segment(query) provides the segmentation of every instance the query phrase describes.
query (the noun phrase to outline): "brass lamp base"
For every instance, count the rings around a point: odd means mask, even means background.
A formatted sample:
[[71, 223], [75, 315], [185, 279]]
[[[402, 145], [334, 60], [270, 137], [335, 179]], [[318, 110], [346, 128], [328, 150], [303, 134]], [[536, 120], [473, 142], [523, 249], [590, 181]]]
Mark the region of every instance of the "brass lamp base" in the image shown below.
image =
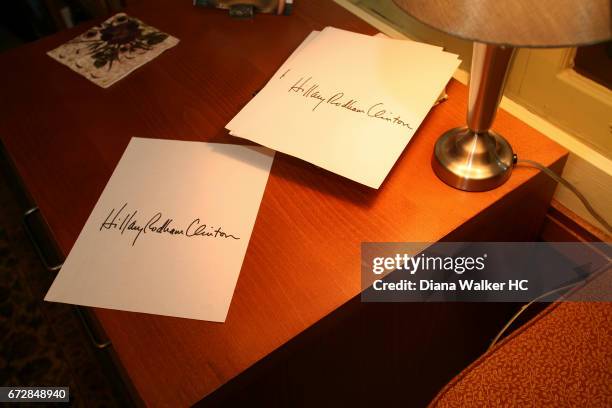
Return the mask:
[[432, 167], [437, 176], [448, 185], [466, 191], [486, 191], [497, 187], [505, 182], [510, 176], [514, 163], [514, 154], [510, 145], [503, 137], [491, 131], [477, 133], [465, 127], [452, 129], [443, 134], [436, 143], [432, 159]]

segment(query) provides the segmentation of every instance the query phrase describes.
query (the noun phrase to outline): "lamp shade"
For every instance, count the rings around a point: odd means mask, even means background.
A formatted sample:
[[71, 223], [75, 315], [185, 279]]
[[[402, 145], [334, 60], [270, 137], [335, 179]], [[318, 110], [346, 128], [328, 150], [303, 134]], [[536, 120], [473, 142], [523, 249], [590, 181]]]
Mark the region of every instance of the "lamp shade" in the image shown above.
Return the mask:
[[460, 38], [485, 43], [518, 47], [565, 47], [592, 44], [612, 39], [611, 0], [393, 0], [401, 9], [424, 24]]

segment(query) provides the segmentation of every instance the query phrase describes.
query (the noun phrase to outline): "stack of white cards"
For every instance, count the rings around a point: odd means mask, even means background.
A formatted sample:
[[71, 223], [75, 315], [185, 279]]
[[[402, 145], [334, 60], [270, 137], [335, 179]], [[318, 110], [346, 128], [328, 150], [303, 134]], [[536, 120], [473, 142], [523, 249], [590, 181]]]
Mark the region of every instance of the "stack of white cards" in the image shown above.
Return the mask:
[[373, 188], [379, 188], [396, 161], [438, 98], [460, 62], [455, 54], [444, 52], [441, 48], [421, 43], [376, 36], [368, 36], [329, 27], [321, 31], [311, 33], [275, 74], [267, 84], [226, 126], [232, 135], [248, 139], [273, 149], [299, 158]]

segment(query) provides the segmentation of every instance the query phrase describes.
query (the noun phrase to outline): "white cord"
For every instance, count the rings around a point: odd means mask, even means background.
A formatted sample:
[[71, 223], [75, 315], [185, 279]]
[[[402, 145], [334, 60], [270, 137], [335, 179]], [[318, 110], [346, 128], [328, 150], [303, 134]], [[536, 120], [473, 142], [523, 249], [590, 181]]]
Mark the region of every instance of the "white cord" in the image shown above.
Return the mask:
[[[540, 170], [557, 182], [562, 184], [575, 194], [592, 216], [604, 226], [609, 233], [612, 233], [612, 229], [610, 225], [591, 205], [584, 195], [568, 181], [561, 177], [545, 166], [535, 161], [524, 159], [517, 160], [517, 164], [525, 164], [536, 168]], [[520, 310], [511, 318], [492, 341], [488, 349], [489, 350], [494, 347], [503, 335], [516, 320], [521, 315], [534, 303], [546, 297], [556, 293], [576, 286], [580, 284], [584, 284], [584, 282], [578, 282], [554, 289], [539, 296], [528, 303], [522, 306]]]
[[576, 286], [580, 284], [584, 284], [584, 282], [578, 282], [554, 289], [543, 294], [537, 297], [528, 303], [522, 306], [512, 317], [495, 337], [487, 349], [489, 350], [494, 347], [503, 335], [508, 329], [516, 320], [526, 310], [533, 304], [538, 301], [551, 295], [566, 289], [569, 289]]
[[584, 195], [574, 186], [568, 181], [561, 177], [545, 166], [535, 161], [524, 159], [520, 159], [517, 161], [517, 165], [524, 164], [537, 168], [556, 181], [566, 187], [575, 194], [592, 216], [604, 226], [608, 233], [612, 234], [612, 228], [608, 222], [594, 209]]

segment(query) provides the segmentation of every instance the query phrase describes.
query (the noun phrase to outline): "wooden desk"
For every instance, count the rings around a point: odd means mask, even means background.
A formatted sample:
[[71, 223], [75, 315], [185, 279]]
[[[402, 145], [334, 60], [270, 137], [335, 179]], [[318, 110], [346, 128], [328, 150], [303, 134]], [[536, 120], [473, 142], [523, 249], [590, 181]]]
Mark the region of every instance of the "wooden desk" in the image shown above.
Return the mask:
[[[431, 171], [430, 158], [435, 138], [448, 128], [463, 125], [466, 112], [466, 88], [453, 80], [448, 87], [449, 100], [433, 109], [378, 192], [286, 155], [277, 154], [226, 322], [222, 324], [102, 309], [93, 311], [110, 340], [119, 365], [133, 385], [137, 396], [149, 406], [188, 406], [208, 396], [203, 402], [232, 400], [233, 390], [256, 389], [280, 404], [324, 401], [372, 400], [371, 387], [397, 384], [410, 391], [395, 390], [397, 396], [376, 396], [391, 401], [426, 402], [450, 376], [482, 351], [488, 336], [503, 324], [508, 307], [448, 304], [366, 305], [359, 303], [361, 241], [530, 240], [535, 237], [555, 185], [532, 169], [517, 168], [508, 182], [494, 191], [467, 194], [442, 184]], [[330, 25], [371, 35], [376, 30], [328, 0], [298, 1], [291, 17], [260, 15], [250, 21], [231, 20], [226, 12], [194, 8], [189, 1], [133, 1], [127, 12], [181, 39], [180, 44], [108, 89], [101, 89], [44, 54], [87, 28], [78, 27], [0, 55], [0, 134], [5, 150], [32, 201], [39, 207], [63, 255], [69, 252], [131, 136], [241, 143], [223, 128], [310, 31]], [[505, 112], [499, 112], [495, 128], [509, 139], [519, 156], [537, 160], [560, 171], [567, 156], [565, 150]], [[270, 384], [275, 384], [277, 395], [262, 392]]]

